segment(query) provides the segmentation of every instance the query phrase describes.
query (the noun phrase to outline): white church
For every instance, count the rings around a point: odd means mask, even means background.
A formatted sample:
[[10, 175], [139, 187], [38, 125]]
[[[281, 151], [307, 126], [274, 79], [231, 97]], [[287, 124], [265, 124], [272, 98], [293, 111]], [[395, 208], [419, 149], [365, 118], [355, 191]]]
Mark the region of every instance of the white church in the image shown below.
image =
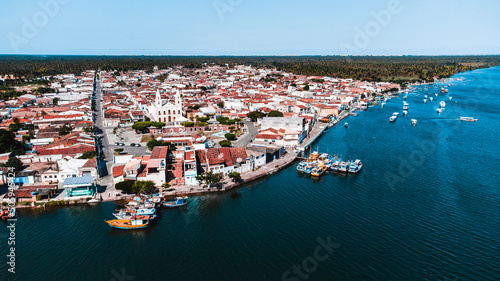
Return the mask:
[[163, 102], [160, 94], [159, 90], [157, 90], [155, 102], [150, 105], [148, 109], [149, 114], [152, 120], [152, 121], [168, 123], [174, 123], [178, 125], [182, 122], [188, 121], [182, 114], [182, 99], [178, 90], [175, 95], [175, 99], [174, 103], [169, 101]]

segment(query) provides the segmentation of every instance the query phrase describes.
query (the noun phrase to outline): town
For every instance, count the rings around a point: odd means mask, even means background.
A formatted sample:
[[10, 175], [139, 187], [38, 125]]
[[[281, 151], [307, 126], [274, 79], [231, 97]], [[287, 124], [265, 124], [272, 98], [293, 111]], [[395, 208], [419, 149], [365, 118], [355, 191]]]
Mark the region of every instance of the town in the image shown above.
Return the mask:
[[[12, 181], [19, 187], [14, 191], [16, 203], [31, 206], [120, 199], [128, 193], [144, 192], [133, 185], [137, 182], [146, 182], [165, 195], [185, 195], [227, 190], [238, 185], [272, 173], [294, 161], [327, 127], [348, 114], [354, 109], [368, 105], [372, 100], [381, 99], [390, 91], [398, 92], [401, 85], [387, 82], [371, 82], [320, 76], [304, 76], [271, 69], [259, 69], [244, 65], [226, 65], [204, 64], [204, 68], [192, 68], [184, 66], [148, 71], [87, 71], [80, 74], [65, 74], [43, 77], [37, 81], [14, 87], [19, 96], [0, 102], [0, 113], [3, 117], [0, 130], [3, 139], [0, 157], [2, 184]], [[8, 177], [9, 166], [16, 168], [13, 179]], [[4, 205], [10, 199], [4, 196]], [[0, 81], [10, 79], [6, 75]]]

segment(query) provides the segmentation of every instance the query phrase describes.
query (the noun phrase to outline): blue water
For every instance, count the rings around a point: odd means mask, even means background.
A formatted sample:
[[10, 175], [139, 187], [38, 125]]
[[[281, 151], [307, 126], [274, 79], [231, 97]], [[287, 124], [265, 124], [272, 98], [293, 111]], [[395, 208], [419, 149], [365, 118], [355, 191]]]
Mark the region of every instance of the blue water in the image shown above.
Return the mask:
[[[4, 261], [7, 253], [5, 227], [1, 228], [1, 246], [0, 280], [342, 280], [500, 280], [500, 223], [499, 162], [500, 66], [456, 75], [465, 78], [463, 82], [452, 81], [448, 94], [440, 94], [433, 102], [423, 103], [423, 95], [440, 91], [430, 85], [428, 93], [422, 91], [408, 94], [409, 112], [407, 117], [402, 116], [402, 96], [388, 101], [384, 108], [378, 105], [346, 119], [350, 127], [335, 126], [313, 146], [323, 152], [362, 159], [364, 167], [357, 175], [326, 174], [318, 180], [296, 174], [295, 165], [272, 176], [225, 194], [193, 197], [186, 209], [162, 210], [158, 221], [148, 229], [130, 232], [110, 229], [104, 222], [116, 207], [115, 203], [50, 209], [43, 212], [25, 211], [19, 215], [16, 232], [16, 275], [10, 274]], [[440, 100], [446, 100], [446, 108], [441, 115], [435, 113]], [[463, 122], [456, 120], [461, 116], [474, 116], [479, 122]], [[396, 111], [401, 113], [396, 123], [389, 123], [389, 117]], [[419, 118], [416, 127], [409, 124], [412, 118]], [[321, 246], [320, 240], [331, 244], [327, 247]]]

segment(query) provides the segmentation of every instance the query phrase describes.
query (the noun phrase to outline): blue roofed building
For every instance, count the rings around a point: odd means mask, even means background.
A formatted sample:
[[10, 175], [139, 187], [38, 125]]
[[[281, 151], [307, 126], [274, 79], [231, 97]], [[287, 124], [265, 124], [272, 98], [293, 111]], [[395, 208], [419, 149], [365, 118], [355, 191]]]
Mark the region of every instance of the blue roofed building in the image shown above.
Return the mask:
[[62, 186], [65, 190], [65, 198], [84, 197], [92, 197], [96, 191], [95, 177], [91, 176], [83, 176], [81, 177], [69, 177], [65, 179]]

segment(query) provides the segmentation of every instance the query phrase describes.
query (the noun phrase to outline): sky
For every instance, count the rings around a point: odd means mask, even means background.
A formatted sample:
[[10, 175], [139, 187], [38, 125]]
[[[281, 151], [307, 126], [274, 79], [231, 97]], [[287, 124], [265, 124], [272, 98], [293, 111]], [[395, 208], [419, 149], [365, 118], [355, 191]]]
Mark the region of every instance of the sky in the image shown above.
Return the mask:
[[500, 16], [500, 0], [371, 0], [331, 1], [261, 0], [92, 0], [79, 1], [73, 0], [26, 0], [20, 1], [2, 0], [0, 14], [0, 54], [81, 55], [475, 55], [500, 54]]

